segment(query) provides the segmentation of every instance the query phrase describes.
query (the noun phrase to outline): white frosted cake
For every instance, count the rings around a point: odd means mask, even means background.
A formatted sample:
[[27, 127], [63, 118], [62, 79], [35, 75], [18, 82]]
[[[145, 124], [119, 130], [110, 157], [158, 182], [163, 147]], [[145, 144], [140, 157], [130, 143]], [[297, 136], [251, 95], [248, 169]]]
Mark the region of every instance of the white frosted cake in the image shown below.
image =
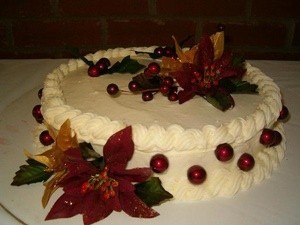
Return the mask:
[[[72, 130], [77, 136], [79, 142], [91, 143], [101, 155], [103, 146], [111, 135], [128, 126], [132, 127], [134, 147], [134, 153], [127, 168], [144, 167], [149, 167], [152, 157], [161, 153], [169, 163], [166, 169], [154, 175], [160, 178], [165, 189], [173, 195], [173, 199], [181, 201], [207, 199], [217, 196], [231, 196], [241, 190], [245, 190], [269, 176], [283, 158], [285, 149], [285, 138], [282, 124], [278, 119], [282, 106], [280, 90], [272, 79], [256, 68], [245, 62], [246, 72], [242, 79], [256, 85], [258, 94], [232, 94], [235, 103], [233, 107], [225, 111], [220, 110], [209, 104], [207, 100], [197, 95], [182, 104], [168, 100], [163, 94], [157, 93], [151, 101], [143, 101], [141, 95], [128, 92], [128, 82], [137, 74], [117, 73], [95, 77], [88, 76], [88, 66], [81, 60], [72, 59], [66, 64], [60, 66], [47, 76], [44, 85], [42, 101], [42, 112], [45, 122], [57, 130], [69, 118]], [[153, 59], [146, 54], [135, 52], [153, 52], [156, 47], [143, 48], [118, 48], [87, 55], [87, 59], [95, 63], [102, 57], [108, 58], [112, 64], [128, 56], [146, 66], [152, 62], [162, 63], [160, 59]], [[263, 131], [279, 131], [282, 141], [275, 144], [264, 144], [260, 141]], [[107, 86], [112, 83], [117, 84], [122, 93], [116, 96], [112, 96], [107, 93]], [[233, 151], [217, 153], [217, 148], [223, 145], [231, 146]]]

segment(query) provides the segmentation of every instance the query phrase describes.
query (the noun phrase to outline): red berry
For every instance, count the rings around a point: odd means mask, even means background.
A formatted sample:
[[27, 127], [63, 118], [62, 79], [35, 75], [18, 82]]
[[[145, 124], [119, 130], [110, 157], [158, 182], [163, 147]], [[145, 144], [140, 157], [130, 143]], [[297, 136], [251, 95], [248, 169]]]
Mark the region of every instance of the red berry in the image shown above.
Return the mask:
[[283, 105], [282, 107], [282, 111], [281, 109], [278, 119], [279, 120], [283, 120], [287, 119], [289, 115], [289, 111], [287, 107]]
[[190, 167], [187, 172], [187, 176], [189, 180], [192, 184], [202, 184], [206, 179], [206, 172], [203, 167], [202, 167], [198, 165], [193, 165], [195, 166]]
[[174, 83], [174, 81], [172, 77], [168, 76], [164, 78], [162, 83], [168, 84], [168, 85], [172, 86]]
[[98, 60], [96, 64], [97, 65], [95, 66], [99, 68], [99, 75], [105, 74], [107, 71], [110, 65], [110, 61], [106, 58], [102, 58]]
[[100, 63], [105, 65], [107, 69], [109, 67], [110, 67], [111, 64], [109, 59], [104, 57], [102, 58], [100, 58], [97, 63]]
[[158, 63], [154, 62], [153, 62], [149, 64], [147, 68], [149, 69], [149, 72], [153, 75], [159, 74], [160, 70], [160, 67]]
[[218, 160], [224, 162], [229, 160], [233, 157], [234, 153], [233, 149], [230, 144], [226, 143], [225, 143], [218, 145], [215, 151], [215, 154]]
[[44, 130], [46, 131], [41, 132], [40, 136], [39, 134], [39, 139], [42, 144], [46, 146], [51, 145], [54, 141], [52, 137], [50, 135], [48, 130]]
[[164, 95], [166, 95], [170, 92], [171, 88], [171, 86], [166, 83], [162, 83], [159, 88], [160, 92]]
[[144, 75], [149, 78], [151, 78], [154, 74], [153, 75], [148, 67], [144, 69]]
[[255, 161], [252, 155], [248, 154], [249, 153], [245, 153], [241, 155], [237, 163], [239, 168], [244, 171], [250, 171], [254, 166], [255, 165]]
[[282, 136], [280, 132], [276, 131], [274, 131], [274, 142], [270, 145], [271, 147], [276, 146], [280, 144], [282, 140]]
[[275, 139], [274, 131], [270, 129], [264, 129], [262, 132], [261, 136], [260, 137], [260, 143], [266, 146], [272, 145]]
[[170, 92], [168, 96], [168, 100], [171, 101], [177, 101], [179, 98], [177, 93], [175, 92]]
[[153, 171], [157, 173], [161, 173], [168, 169], [169, 163], [168, 159], [165, 155], [161, 154], [157, 154], [152, 157], [150, 162], [150, 166]]
[[135, 92], [140, 90], [140, 86], [138, 82], [134, 81], [130, 81], [128, 85], [128, 87], [131, 92]]
[[164, 51], [163, 47], [158, 47], [154, 49], [154, 53], [159, 56], [163, 56], [164, 52]]
[[163, 55], [167, 57], [172, 57], [174, 55], [174, 51], [173, 48], [167, 46], [167, 47], [164, 48], [164, 54]]
[[224, 24], [218, 24], [217, 27], [217, 31], [219, 32], [224, 31], [225, 27]]
[[32, 114], [34, 118], [35, 118], [38, 123], [42, 123], [43, 121], [43, 116], [41, 112], [41, 105], [36, 105], [32, 110]]
[[151, 101], [153, 98], [153, 93], [149, 91], [145, 92], [144, 93], [143, 91], [142, 96], [143, 101]]
[[88, 75], [92, 77], [96, 77], [100, 76], [100, 71], [99, 67], [95, 66], [97, 65], [93, 65], [89, 67], [88, 70]]
[[39, 88], [38, 94], [38, 98], [41, 99], [43, 90], [43, 88], [41, 88], [40, 90]]
[[107, 88], [107, 93], [110, 95], [115, 95], [119, 92], [119, 88], [116, 84], [112, 83], [108, 85]]

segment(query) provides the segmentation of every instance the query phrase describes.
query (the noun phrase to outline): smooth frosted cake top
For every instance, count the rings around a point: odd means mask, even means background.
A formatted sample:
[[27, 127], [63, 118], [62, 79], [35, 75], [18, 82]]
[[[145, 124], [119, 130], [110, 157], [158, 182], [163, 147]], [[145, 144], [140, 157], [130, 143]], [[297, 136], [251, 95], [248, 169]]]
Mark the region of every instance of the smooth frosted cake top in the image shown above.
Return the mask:
[[[80, 60], [71, 60], [66, 64], [62, 65], [47, 76], [45, 83], [42, 105], [43, 114], [46, 121], [57, 129], [67, 118], [71, 118], [71, 123], [80, 140], [103, 145], [109, 136], [128, 125], [133, 125], [133, 133], [134, 141], [138, 149], [145, 151], [155, 151], [162, 148], [168, 150], [183, 151], [197, 148], [198, 149], [204, 148], [222, 143], [242, 142], [247, 140], [260, 130], [271, 125], [277, 120], [279, 112], [282, 106], [279, 89], [275, 83], [258, 69], [246, 63], [247, 73], [244, 79], [258, 85], [259, 95], [246, 95], [240, 94], [232, 95], [236, 103], [234, 108], [225, 112], [219, 111], [202, 99], [197, 97], [181, 105], [169, 101], [158, 93], [154, 100], [150, 102], [142, 102], [140, 95], [122, 93], [120, 97], [111, 97], [106, 92], [106, 85], [116, 80], [121, 89], [126, 89], [132, 75], [108, 75], [95, 78], [87, 76], [87, 66]], [[138, 48], [116, 49], [98, 52], [87, 56], [90, 60], [95, 61], [102, 57], [106, 57], [113, 61], [129, 55], [143, 62], [152, 61], [144, 55], [137, 56], [134, 51], [152, 52], [155, 47], [149, 48]]]

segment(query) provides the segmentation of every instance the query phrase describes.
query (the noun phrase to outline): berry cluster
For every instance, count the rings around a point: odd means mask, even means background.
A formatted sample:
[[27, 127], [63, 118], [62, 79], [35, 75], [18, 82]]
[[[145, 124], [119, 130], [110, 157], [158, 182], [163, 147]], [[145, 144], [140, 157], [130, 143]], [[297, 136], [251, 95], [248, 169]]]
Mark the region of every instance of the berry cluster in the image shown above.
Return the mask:
[[110, 59], [104, 58], [100, 58], [96, 63], [89, 66], [88, 71], [88, 75], [92, 77], [97, 77], [106, 73], [108, 70], [111, 64], [109, 60]]
[[[172, 77], [168, 76], [163, 77], [159, 75], [160, 71], [160, 66], [157, 62], [152, 62], [144, 69], [144, 73], [142, 74], [146, 79], [151, 80], [156, 80], [158, 84], [154, 88], [144, 87], [143, 84], [142, 84], [135, 80], [131, 80], [128, 84], [128, 88], [130, 92], [134, 93], [141, 92], [143, 101], [151, 101], [156, 93], [160, 92], [162, 95], [167, 96], [170, 101], [177, 101], [178, 99], [177, 89], [178, 89]], [[120, 91], [118, 85], [114, 83], [112, 83], [107, 86], [107, 92], [108, 94], [113, 96], [118, 95]], [[126, 92], [128, 91], [122, 90], [122, 92]]]

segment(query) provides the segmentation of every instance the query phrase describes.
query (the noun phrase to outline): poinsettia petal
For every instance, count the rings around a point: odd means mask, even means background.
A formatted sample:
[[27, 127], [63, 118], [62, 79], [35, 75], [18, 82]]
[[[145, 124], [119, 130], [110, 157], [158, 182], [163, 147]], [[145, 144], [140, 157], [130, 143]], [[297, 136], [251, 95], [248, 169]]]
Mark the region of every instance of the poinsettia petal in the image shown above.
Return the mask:
[[83, 212], [83, 221], [85, 225], [89, 225], [101, 220], [105, 218], [111, 214], [113, 210], [109, 207], [107, 207], [106, 202], [101, 199], [101, 193], [98, 191], [91, 191], [86, 194], [84, 200], [82, 208], [83, 207], [84, 208], [82, 214]]
[[241, 78], [244, 74], [246, 71], [246, 69], [239, 67], [227, 67], [227, 68], [223, 70], [221, 74], [222, 78], [226, 78], [230, 77], [235, 78]]
[[146, 205], [146, 204], [137, 197], [134, 192], [120, 192], [120, 201], [123, 211], [127, 214], [133, 217], [144, 218], [151, 218], [155, 217], [159, 215], [159, 213], [154, 210]]
[[121, 210], [122, 212], [122, 208], [119, 200], [119, 188], [118, 187], [114, 188], [114, 190], [116, 195], [113, 197], [109, 198], [106, 202], [107, 207], [114, 211], [120, 212]]
[[60, 218], [69, 218], [81, 213], [82, 211], [82, 205], [83, 199], [79, 196], [73, 196], [65, 193], [60, 197], [59, 197], [57, 201], [56, 201], [48, 214], [45, 219], [46, 220], [48, 220]]
[[133, 168], [135, 169], [131, 169], [119, 171], [114, 171], [116, 172], [111, 171], [114, 175], [115, 176], [121, 177], [121, 178], [126, 180], [130, 182], [142, 182], [147, 180], [152, 174], [152, 170], [149, 168]]
[[211, 64], [214, 58], [214, 49], [213, 44], [209, 36], [207, 35], [206, 35], [201, 38], [199, 43], [198, 46], [198, 50], [195, 55], [194, 60], [194, 64], [201, 70], [203, 69], [206, 64]]
[[132, 138], [132, 130], [131, 126], [129, 126], [111, 136], [106, 143], [103, 148], [103, 154], [106, 165], [110, 168], [123, 169], [125, 169], [129, 160], [130, 160], [133, 154], [134, 150], [134, 144]]
[[191, 99], [195, 96], [195, 91], [192, 89], [184, 89], [186, 90], [182, 90], [178, 92], [179, 104], [182, 104], [187, 101]]

